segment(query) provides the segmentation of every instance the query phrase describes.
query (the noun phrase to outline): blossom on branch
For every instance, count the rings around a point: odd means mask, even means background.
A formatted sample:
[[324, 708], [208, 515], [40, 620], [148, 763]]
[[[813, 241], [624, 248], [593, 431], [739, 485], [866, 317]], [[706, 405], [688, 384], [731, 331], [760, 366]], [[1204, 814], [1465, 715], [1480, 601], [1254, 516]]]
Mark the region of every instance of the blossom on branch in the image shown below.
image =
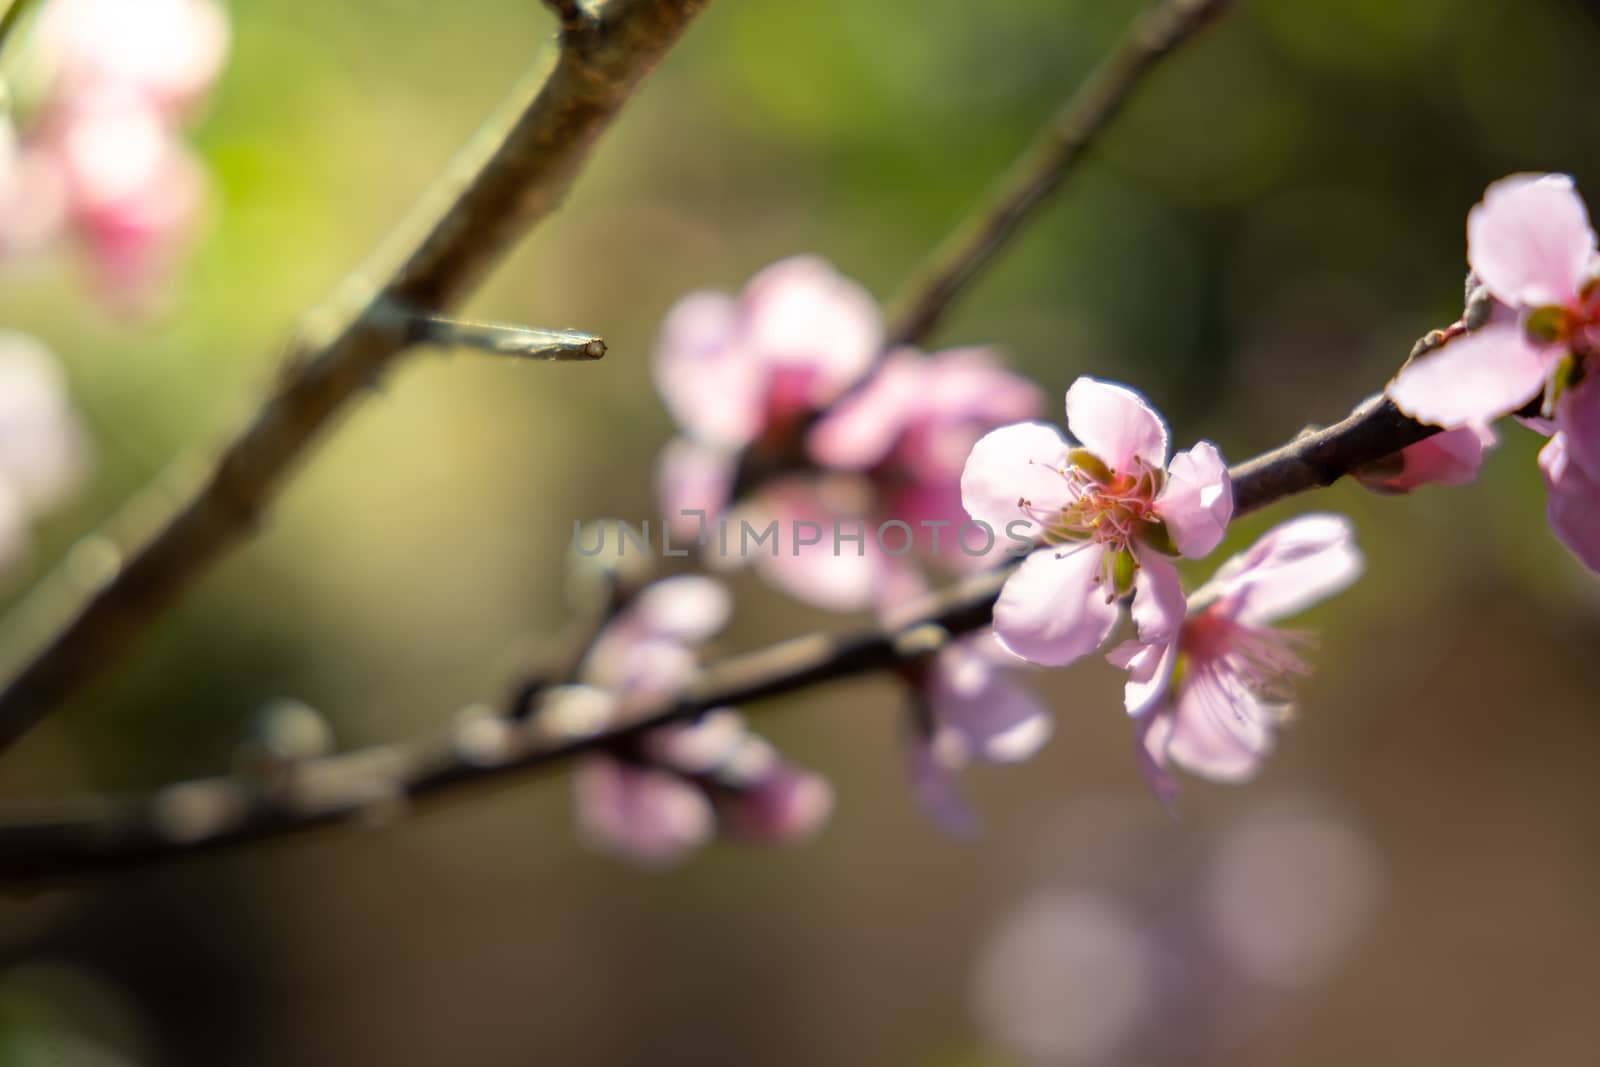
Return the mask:
[[964, 506], [972, 518], [1009, 533], [1023, 531], [1042, 541], [1005, 585], [993, 611], [995, 631], [1005, 648], [1032, 662], [1060, 667], [1094, 651], [1108, 638], [1119, 617], [1118, 600], [1132, 592], [1134, 618], [1142, 639], [1152, 642], [1174, 634], [1183, 617], [1185, 600], [1171, 556], [1203, 557], [1217, 546], [1232, 515], [1233, 497], [1227, 469], [1215, 445], [1204, 441], [1167, 461], [1169, 442], [1165, 423], [1141, 395], [1125, 387], [1082, 376], [1066, 393], [1067, 423], [1077, 443], [1066, 441], [1054, 427], [1026, 422], [993, 431], [979, 441], [968, 458], [961, 482]]
[[933, 656], [906, 669], [916, 709], [906, 753], [912, 790], [920, 808], [943, 829], [960, 835], [975, 832], [979, 823], [955, 780], [957, 772], [972, 762], [1013, 763], [1029, 759], [1049, 740], [1054, 728], [1047, 708], [1012, 678], [1016, 658], [997, 646], [992, 632], [987, 630], [944, 646]]
[[1540, 460], [1550, 492], [1549, 517], [1554, 534], [1590, 569], [1600, 571], [1600, 461], [1600, 254], [1588, 212], [1569, 175], [1524, 175], [1511, 176], [1492, 184], [1468, 216], [1468, 259], [1474, 275], [1495, 302], [1487, 323], [1410, 362], [1391, 383], [1387, 393], [1402, 411], [1421, 421], [1453, 429], [1511, 414], [1540, 399], [1543, 418], [1530, 423], [1554, 436]]
[[[865, 290], [813, 256], [780, 261], [755, 275], [738, 299], [714, 292], [691, 293], [669, 312], [655, 356], [656, 383], [683, 433], [664, 449], [657, 469], [661, 504], [673, 532], [714, 550], [719, 559], [750, 560], [773, 585], [809, 603], [840, 612], [893, 606], [920, 583], [919, 562], [932, 561], [954, 571], [971, 570], [997, 558], [1005, 546], [996, 539], [963, 534], [959, 478], [971, 445], [988, 429], [1038, 414], [1044, 399], [1036, 386], [1005, 369], [994, 352], [983, 348], [956, 349], [927, 356], [905, 347], [876, 362], [884, 334], [878, 309]], [[738, 535], [738, 523], [779, 531], [769, 550], [749, 549]], [[734, 503], [741, 463], [762, 473], [748, 500]], [[734, 525], [734, 544], [728, 546], [713, 531], [725, 519]]]
[[[583, 758], [573, 776], [577, 821], [582, 837], [599, 849], [649, 866], [673, 862], [708, 842], [719, 829], [730, 838], [753, 843], [785, 843], [806, 839], [825, 822], [832, 809], [832, 791], [825, 779], [785, 761], [769, 743], [752, 733], [734, 711], [716, 708], [692, 723], [661, 726], [624, 750]], [[722, 585], [702, 576], [685, 575], [659, 581], [643, 589], [599, 635], [581, 667], [580, 685], [555, 694], [543, 714], [579, 716], [584, 731], [606, 721], [628, 701], [680, 692], [697, 670], [696, 647], [724, 627], [731, 608]]]
[[1364, 565], [1349, 520], [1333, 514], [1308, 514], [1273, 527], [1245, 552], [1228, 560], [1191, 599], [1193, 608], [1176, 633], [1163, 642], [1129, 641], [1109, 655], [1113, 663], [1131, 668], [1125, 697], [1128, 711], [1135, 718], [1141, 766], [1152, 788], [1167, 802], [1177, 789], [1167, 770], [1174, 765], [1215, 781], [1234, 782], [1252, 778], [1272, 746], [1275, 730], [1290, 711], [1293, 682], [1311, 671], [1301, 654], [1311, 639], [1303, 632], [1275, 629], [1272, 624], [1348, 587], [1361, 573]]

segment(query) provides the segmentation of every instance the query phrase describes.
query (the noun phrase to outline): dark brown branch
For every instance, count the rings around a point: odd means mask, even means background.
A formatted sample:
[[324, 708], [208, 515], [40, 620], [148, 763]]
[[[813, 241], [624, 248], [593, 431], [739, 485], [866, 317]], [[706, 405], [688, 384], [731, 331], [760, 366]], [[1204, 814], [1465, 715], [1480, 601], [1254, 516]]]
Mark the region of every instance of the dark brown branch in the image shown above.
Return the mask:
[[455, 160], [367, 264], [346, 281], [328, 303], [307, 317], [269, 398], [160, 529], [126, 553], [124, 562], [79, 603], [72, 582], [63, 575], [48, 580], [22, 618], [64, 618], [0, 692], [0, 749], [9, 745], [80, 685], [94, 676], [226, 551], [250, 536], [306, 449], [344, 408], [376, 382], [405, 348], [406, 333], [381, 311], [390, 306], [446, 311], [462, 300], [514, 239], [556, 209], [592, 147], [636, 86], [707, 0], [611, 0], [577, 32], [563, 32], [563, 47], [549, 77], [533, 75]]
[[913, 276], [891, 315], [887, 347], [917, 343], [929, 335], [955, 298], [1004, 246], [1027, 215], [1054, 191], [1120, 111], [1147, 74], [1197, 32], [1228, 0], [1160, 0], [1131, 25], [1124, 36], [976, 207]]
[[[913, 621], [898, 628], [805, 636], [713, 664], [681, 696], [638, 703], [626, 709], [610, 727], [578, 737], [553, 734], [559, 715], [536, 715], [519, 722], [494, 715], [482, 715], [441, 738], [375, 747], [300, 765], [278, 782], [266, 784], [221, 778], [172, 785], [150, 796], [130, 799], [86, 798], [0, 811], [0, 882], [21, 887], [172, 859], [361, 818], [400, 806], [461, 793], [466, 785], [506, 783], [522, 772], [552, 765], [587, 752], [627, 744], [651, 729], [719, 706], [740, 705], [898, 666], [928, 649], [918, 638], [934, 625], [952, 636], [977, 630], [990, 623], [993, 605], [1011, 567], [967, 579], [923, 602]], [[1252, 511], [1286, 497], [1324, 484], [1436, 432], [1401, 417], [1386, 400], [1374, 396], [1344, 420], [1232, 468], [1238, 514]]]

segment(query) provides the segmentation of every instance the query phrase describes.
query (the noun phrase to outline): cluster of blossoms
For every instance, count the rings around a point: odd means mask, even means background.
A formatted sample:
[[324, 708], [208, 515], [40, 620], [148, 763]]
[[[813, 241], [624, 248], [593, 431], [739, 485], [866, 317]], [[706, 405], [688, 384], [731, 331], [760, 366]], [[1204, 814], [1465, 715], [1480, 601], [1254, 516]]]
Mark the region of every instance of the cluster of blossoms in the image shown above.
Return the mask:
[[1589, 570], [1600, 572], [1600, 283], [1600, 254], [1585, 205], [1567, 175], [1515, 175], [1492, 184], [1468, 216], [1469, 285], [1488, 297], [1486, 320], [1458, 333], [1441, 347], [1410, 362], [1389, 386], [1388, 395], [1402, 411], [1421, 421], [1445, 427], [1453, 433], [1478, 432], [1489, 421], [1512, 413], [1525, 413], [1524, 422], [1549, 438], [1538, 459], [1549, 492], [1548, 519], [1555, 534]]
[[[654, 360], [658, 387], [682, 432], [662, 453], [658, 471], [662, 511], [680, 536], [708, 541], [707, 531], [731, 514], [760, 528], [776, 521], [779, 536], [771, 551], [748, 554], [765, 578], [792, 596], [831, 610], [888, 609], [924, 587], [913, 557], [956, 571], [979, 569], [1002, 555], [1005, 546], [992, 536], [959, 543], [967, 517], [961, 506], [960, 472], [973, 442], [991, 428], [1038, 414], [1044, 399], [1038, 387], [1004, 368], [997, 354], [981, 347], [950, 350], [927, 356], [905, 347], [878, 359], [885, 335], [880, 312], [867, 291], [814, 257], [795, 257], [756, 274], [738, 298], [715, 292], [695, 292], [668, 313]], [[739, 472], [768, 461], [783, 467], [734, 510]], [[807, 524], [822, 534], [811, 544], [791, 535]], [[735, 557], [709, 552], [711, 563]]]
[[[1133, 632], [1105, 657], [1123, 671], [1139, 767], [1163, 803], [1175, 795], [1174, 767], [1220, 782], [1254, 776], [1289, 711], [1310, 635], [1274, 625], [1352, 584], [1364, 567], [1349, 520], [1333, 514], [1307, 514], [1274, 527], [1190, 595], [1174, 561], [1207, 557], [1222, 542], [1234, 512], [1233, 486], [1218, 448], [1205, 440], [1173, 455], [1166, 423], [1140, 394], [1085, 376], [1066, 391], [1067, 436], [1038, 421], [1042, 394], [983, 348], [879, 354], [884, 329], [867, 293], [816, 258], [791, 258], [760, 272], [739, 297], [697, 292], [670, 312], [655, 359], [659, 388], [683, 431], [660, 458], [659, 487], [669, 522], [707, 547], [710, 526], [732, 513], [833, 528], [834, 542], [754, 555], [759, 569], [782, 590], [836, 611], [871, 607], [892, 624], [926, 585], [922, 569], [870, 537], [849, 539], [855, 552], [838, 551], [845, 523], [904, 525], [922, 562], [953, 562], [956, 570], [995, 564], [1010, 547], [988, 542], [980, 552], [938, 552], [941, 530], [1025, 531], [1026, 556], [1002, 586], [989, 630], [952, 642], [938, 633], [900, 669], [913, 694], [908, 762], [915, 796], [936, 821], [959, 832], [976, 825], [953, 774], [969, 761], [1008, 762], [1031, 757], [1053, 732], [1048, 711], [1014, 676], [1023, 665], [1062, 667], [1104, 648], [1127, 614]], [[1600, 572], [1600, 252], [1584, 206], [1565, 175], [1517, 176], [1492, 185], [1468, 220], [1474, 308], [1434, 351], [1411, 360], [1388, 390], [1397, 407], [1445, 430], [1355, 474], [1368, 489], [1386, 493], [1471, 482], [1496, 439], [1489, 423], [1512, 412], [1550, 438], [1540, 457], [1555, 533], [1587, 566]], [[771, 791], [801, 807], [757, 820], [776, 839], [809, 831], [827, 808], [821, 780], [797, 776], [733, 718], [713, 716], [694, 726], [657, 730], [636, 747], [637, 764], [597, 760], [579, 776], [589, 834], [640, 855], [676, 853], [723, 827], [750, 826], [738, 813], [767, 783], [718, 804], [716, 778], [752, 743], [786, 788]], [[629, 619], [596, 650], [596, 672], [617, 692], [635, 670], [663, 690], [684, 684], [688, 650], [715, 627], [666, 628]], [[605, 652], [614, 639], [633, 651]]]
[[191, 234], [205, 195], [205, 173], [181, 137], [221, 71], [230, 35], [225, 13], [215, 0], [51, 0], [38, 17], [16, 94], [25, 119], [20, 131], [7, 124], [0, 132], [0, 253], [14, 259], [40, 250], [69, 234], [87, 249], [102, 291], [117, 307], [143, 309], [160, 291], [159, 284]]
[[[832, 791], [825, 780], [782, 759], [771, 744], [750, 731], [736, 711], [715, 708], [694, 723], [662, 727], [645, 734], [634, 750], [587, 757], [577, 768], [574, 780], [577, 820], [581, 835], [598, 849], [648, 865], [671, 863], [708, 842], [719, 830], [733, 840], [754, 843], [780, 843], [805, 839], [825, 822], [832, 809]], [[601, 632], [581, 667], [581, 683], [554, 695], [553, 714], [578, 715], [588, 724], [606, 721], [632, 701], [674, 694], [695, 675], [698, 646], [724, 627], [731, 610], [727, 591], [713, 579], [684, 574], [648, 585]]]

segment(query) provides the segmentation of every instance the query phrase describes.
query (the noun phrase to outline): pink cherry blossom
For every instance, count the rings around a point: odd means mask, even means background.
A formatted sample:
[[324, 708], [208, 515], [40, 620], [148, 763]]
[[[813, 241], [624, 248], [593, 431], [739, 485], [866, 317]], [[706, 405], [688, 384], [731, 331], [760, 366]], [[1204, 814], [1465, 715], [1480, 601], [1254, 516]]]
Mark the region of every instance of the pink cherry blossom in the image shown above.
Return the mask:
[[[655, 728], [627, 751], [582, 759], [573, 783], [578, 829], [585, 840], [598, 849], [649, 866], [678, 861], [720, 832], [740, 841], [775, 844], [802, 841], [824, 824], [832, 808], [831, 786], [821, 778], [786, 761], [732, 710], [717, 708], [693, 722]], [[630, 701], [673, 694], [689, 683], [697, 670], [696, 648], [724, 626], [732, 607], [725, 589], [712, 579], [687, 574], [650, 584], [600, 633], [582, 666], [580, 689], [608, 715]]]
[[[684, 432], [663, 449], [656, 469], [660, 502], [675, 538], [700, 539], [714, 563], [751, 563], [772, 584], [803, 601], [831, 610], [857, 611], [894, 602], [917, 584], [920, 564], [931, 561], [959, 571], [979, 567], [1003, 554], [1005, 542], [970, 535], [963, 551], [960, 473], [972, 443], [988, 429], [1038, 414], [1043, 398], [1034, 385], [1006, 370], [987, 348], [957, 349], [925, 357], [909, 347], [890, 354], [863, 380], [876, 358], [882, 334], [877, 309], [865, 291], [814, 257], [796, 257], [771, 266], [752, 280], [738, 300], [719, 293], [692, 293], [669, 312], [656, 353], [656, 380], [668, 407]], [[741, 451], [750, 467], [769, 466], [753, 497], [732, 508]], [[741, 521], [758, 533], [776, 522], [779, 538], [746, 550]], [[726, 543], [718, 526], [725, 519], [732, 532]]]
[[1424, 485], [1461, 486], [1475, 480], [1487, 450], [1499, 442], [1492, 428], [1483, 424], [1470, 424], [1453, 430], [1444, 431], [1408, 447], [1389, 459], [1356, 472], [1356, 478], [1367, 488], [1378, 493], [1404, 493]]
[[1153, 789], [1166, 801], [1176, 790], [1167, 768], [1175, 765], [1212, 780], [1231, 782], [1252, 777], [1271, 748], [1276, 728], [1288, 712], [1294, 680], [1310, 672], [1302, 654], [1310, 640], [1304, 633], [1275, 629], [1271, 624], [1342, 590], [1359, 577], [1364, 565], [1347, 519], [1332, 514], [1310, 514], [1275, 526], [1242, 554], [1227, 561], [1191, 599], [1192, 610], [1176, 634], [1164, 642], [1130, 642], [1112, 653], [1113, 663], [1142, 662], [1148, 669], [1129, 680], [1125, 702], [1136, 721], [1141, 765]]
[[220, 74], [228, 51], [230, 29], [224, 9], [212, 0], [51, 0], [42, 14], [35, 40], [42, 64], [51, 72], [53, 93], [68, 96], [112, 90], [135, 95], [177, 117], [192, 109], [210, 90]]
[[1570, 355], [1580, 363], [1594, 359], [1600, 335], [1592, 276], [1596, 265], [1596, 239], [1586, 209], [1569, 176], [1563, 174], [1523, 175], [1508, 177], [1491, 185], [1468, 217], [1468, 258], [1474, 274], [1506, 313], [1495, 314], [1483, 327], [1457, 336], [1437, 350], [1411, 361], [1388, 387], [1389, 396], [1403, 412], [1422, 421], [1451, 428], [1491, 420], [1518, 410], [1545, 390], [1555, 372]]
[[0, 568], [8, 564], [26, 543], [25, 530], [32, 517], [57, 505], [80, 482], [87, 460], [87, 438], [69, 401], [65, 380], [53, 356], [38, 340], [16, 331], [0, 330]]
[[1099, 648], [1118, 621], [1118, 598], [1132, 591], [1134, 615], [1142, 636], [1152, 641], [1175, 632], [1183, 616], [1183, 594], [1170, 555], [1204, 557], [1219, 543], [1233, 511], [1232, 489], [1225, 464], [1214, 444], [1205, 441], [1167, 461], [1168, 435], [1164, 422], [1141, 396], [1124, 387], [1085, 377], [1075, 381], [1066, 398], [1068, 428], [1079, 444], [1068, 443], [1052, 426], [1026, 422], [993, 431], [979, 441], [969, 457], [961, 481], [964, 506], [971, 517], [1007, 534], [1024, 531], [1045, 543], [1029, 555], [1005, 585], [994, 611], [995, 630], [1005, 648], [1035, 663], [1059, 667]]
[[924, 813], [949, 832], [966, 835], [975, 831], [979, 822], [961, 792], [955, 774], [970, 762], [1013, 763], [1032, 757], [1048, 740], [1054, 730], [1047, 709], [1011, 676], [1016, 672], [1003, 666], [1016, 660], [996, 644], [991, 630], [946, 646], [912, 674], [919, 714], [909, 743], [908, 764], [913, 793]]

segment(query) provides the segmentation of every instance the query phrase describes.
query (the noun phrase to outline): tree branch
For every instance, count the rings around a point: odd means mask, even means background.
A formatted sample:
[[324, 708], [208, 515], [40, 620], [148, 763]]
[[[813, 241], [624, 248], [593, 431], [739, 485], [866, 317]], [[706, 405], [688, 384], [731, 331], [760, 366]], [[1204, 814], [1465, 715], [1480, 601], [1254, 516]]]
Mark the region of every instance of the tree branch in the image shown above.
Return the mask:
[[[364, 393], [406, 347], [408, 336], [383, 309], [396, 306], [442, 312], [460, 302], [515, 238], [556, 209], [592, 147], [633, 90], [707, 0], [613, 0], [585, 19], [581, 33], [564, 32], [561, 52], [547, 79], [533, 74], [450, 165], [367, 264], [346, 280], [328, 302], [308, 316], [290, 348], [272, 394], [162, 527], [126, 554], [123, 562], [82, 601], [69, 606], [65, 617], [0, 692], [0, 750], [9, 745], [80, 685], [95, 675], [228, 549], [249, 537], [306, 449], [350, 401]], [[51, 578], [21, 614], [26, 618], [61, 616], [59, 601], [78, 597], [65, 574]]]
[[952, 302], [1000, 250], [1030, 212], [1055, 190], [1117, 115], [1147, 74], [1204, 26], [1229, 0], [1162, 0], [1139, 17], [1055, 117], [1036, 136], [985, 197], [912, 276], [890, 317], [886, 349], [918, 342], [930, 334]]
[[[233, 776], [181, 783], [142, 798], [92, 797], [0, 809], [0, 883], [21, 887], [169, 860], [367, 817], [393, 808], [460, 794], [470, 785], [500, 784], [585, 753], [623, 745], [664, 724], [692, 717], [710, 708], [743, 704], [898, 666], [928, 650], [915, 636], [932, 625], [953, 636], [988, 626], [994, 602], [1015, 564], [964, 580], [923, 601], [911, 621], [898, 627], [799, 637], [708, 666], [682, 695], [632, 703], [606, 728], [574, 735], [558, 733], [561, 715], [537, 715], [520, 719], [488, 713], [461, 722], [444, 737], [374, 747], [290, 767], [276, 783], [249, 783]], [[1232, 468], [1237, 514], [1253, 511], [1288, 496], [1321, 486], [1438, 431], [1405, 419], [1381, 395], [1364, 402], [1349, 417]], [[550, 690], [545, 699], [560, 699], [560, 690]]]

